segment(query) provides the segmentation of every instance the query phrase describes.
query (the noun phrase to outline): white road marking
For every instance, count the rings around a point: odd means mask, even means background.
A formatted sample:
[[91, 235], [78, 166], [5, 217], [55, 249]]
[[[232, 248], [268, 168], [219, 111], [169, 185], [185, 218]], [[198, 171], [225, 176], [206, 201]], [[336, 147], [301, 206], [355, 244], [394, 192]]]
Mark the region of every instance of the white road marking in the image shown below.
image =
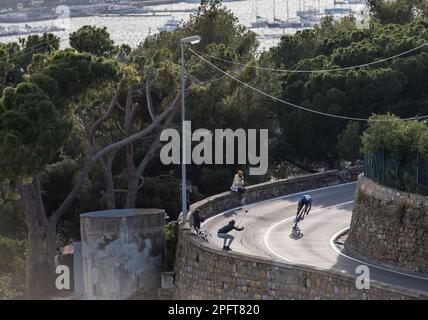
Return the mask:
[[[272, 249], [267, 240], [269, 236], [273, 229], [286, 222], [295, 218], [294, 216], [287, 218], [280, 221], [270, 227], [265, 234], [265, 235], [263, 239], [263, 243], [268, 250], [276, 256], [285, 261], [286, 261], [291, 264], [295, 264], [294, 263], [275, 251], [276, 250]], [[311, 215], [318, 212], [343, 205], [349, 204], [355, 202], [353, 201], [350, 201], [338, 204], [327, 207], [322, 208], [312, 211], [311, 210]]]
[[281, 196], [274, 198], [261, 201], [242, 206], [236, 207], [225, 211], [211, 217], [205, 220], [205, 224], [206, 223], [213, 219], [218, 217], [223, 214], [224, 214], [241, 209], [245, 208], [247, 206], [251, 206], [251, 205], [267, 203], [273, 201], [281, 199], [284, 199], [302, 194], [318, 191], [330, 189], [344, 186], [358, 183], [355, 181], [356, 182], [352, 182], [341, 184], [331, 186], [315, 189], [303, 191], [297, 193]]
[[341, 233], [350, 228], [348, 227], [339, 231], [335, 234], [334, 234], [330, 240], [330, 246], [340, 255], [348, 259], [355, 261], [364, 265], [370, 266], [379, 269], [390, 272], [406, 276], [428, 281], [428, 278], [407, 273], [398, 271], [388, 268], [376, 265], [366, 262], [360, 260], [353, 257], [347, 255], [341, 252], [334, 243], [334, 241], [339, 235]]
[[[209, 218], [204, 222], [206, 223], [224, 214], [241, 209], [243, 209], [248, 206], [266, 203], [281, 199], [284, 199], [296, 196], [301, 194], [324, 190], [340, 187], [358, 183], [356, 182], [347, 183], [336, 185], [315, 189], [309, 190], [265, 200], [246, 205], [233, 208], [220, 213]], [[368, 263], [349, 256], [341, 252], [334, 244], [334, 239], [342, 232], [350, 228], [348, 227], [341, 230], [334, 235], [330, 240], [330, 244], [333, 249], [340, 255], [346, 258], [357, 262], [366, 265], [379, 269], [390, 272], [423, 280], [428, 281], [428, 278], [393, 270], [383, 267]], [[266, 248], [272, 253], [279, 258], [285, 261], [290, 264], [295, 264], [273, 250], [268, 243], [267, 239], [271, 231], [279, 225], [287, 221], [291, 220], [296, 217], [292, 216], [281, 221], [270, 227], [263, 238], [263, 242]], [[335, 207], [355, 202], [353, 201], [346, 202], [327, 207], [322, 208], [312, 211], [311, 210], [311, 214]]]

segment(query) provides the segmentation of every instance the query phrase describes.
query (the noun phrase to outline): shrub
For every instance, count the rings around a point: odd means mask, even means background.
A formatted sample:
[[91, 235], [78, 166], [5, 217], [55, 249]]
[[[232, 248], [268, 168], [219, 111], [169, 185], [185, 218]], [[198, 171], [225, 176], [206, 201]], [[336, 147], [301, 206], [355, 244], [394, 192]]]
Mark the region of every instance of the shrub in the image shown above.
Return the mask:
[[9, 274], [3, 274], [3, 276], [0, 272], [0, 300], [15, 300], [21, 298], [23, 295], [22, 290], [18, 289], [15, 288], [14, 280], [12, 275], [8, 273]]
[[373, 154], [383, 149], [386, 151], [391, 153], [396, 160], [401, 159], [410, 153], [419, 153], [423, 158], [428, 159], [428, 149], [427, 145], [428, 139], [428, 126], [424, 123], [420, 121], [406, 121], [390, 114], [388, 115], [375, 115], [370, 118], [369, 126], [363, 136], [362, 145], [362, 151], [366, 154]]
[[177, 222], [173, 221], [172, 221], [165, 226], [165, 233], [167, 249], [166, 252], [166, 256], [164, 266], [164, 271], [169, 272], [167, 271], [172, 271], [174, 270], [176, 251], [177, 251], [178, 235], [178, 227]]
[[0, 237], [0, 300], [9, 299], [17, 299], [22, 297], [24, 278], [24, 263], [25, 241]]

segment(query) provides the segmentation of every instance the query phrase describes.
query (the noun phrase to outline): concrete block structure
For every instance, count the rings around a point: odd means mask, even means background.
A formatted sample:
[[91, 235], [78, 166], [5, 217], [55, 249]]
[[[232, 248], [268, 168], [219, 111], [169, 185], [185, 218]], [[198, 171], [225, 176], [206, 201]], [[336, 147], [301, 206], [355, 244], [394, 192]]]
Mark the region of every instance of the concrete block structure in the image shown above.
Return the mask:
[[160, 287], [162, 266], [165, 254], [166, 244], [164, 232], [165, 220], [165, 211], [160, 209], [124, 209], [122, 210], [111, 210], [81, 214], [81, 224], [84, 294], [84, 299], [100, 299], [113, 300], [126, 299], [137, 292], [154, 293]]

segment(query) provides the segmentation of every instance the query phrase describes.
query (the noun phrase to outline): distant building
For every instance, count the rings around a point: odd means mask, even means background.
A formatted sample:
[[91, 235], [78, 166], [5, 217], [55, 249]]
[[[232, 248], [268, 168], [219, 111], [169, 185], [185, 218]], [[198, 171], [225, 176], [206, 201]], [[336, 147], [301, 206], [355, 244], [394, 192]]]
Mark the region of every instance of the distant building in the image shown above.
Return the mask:
[[18, 10], [18, 8], [22, 8], [29, 7], [30, 1], [32, 0], [18, 0], [20, 1], [14, 0], [0, 0], [0, 8], [3, 9], [9, 9]]
[[21, 10], [28, 8], [41, 7], [55, 7], [61, 5], [67, 5], [71, 6], [76, 5], [85, 5], [107, 3], [111, 3], [134, 2], [146, 2], [143, 0], [83, 0], [0, 0], [0, 9], [4, 9]]

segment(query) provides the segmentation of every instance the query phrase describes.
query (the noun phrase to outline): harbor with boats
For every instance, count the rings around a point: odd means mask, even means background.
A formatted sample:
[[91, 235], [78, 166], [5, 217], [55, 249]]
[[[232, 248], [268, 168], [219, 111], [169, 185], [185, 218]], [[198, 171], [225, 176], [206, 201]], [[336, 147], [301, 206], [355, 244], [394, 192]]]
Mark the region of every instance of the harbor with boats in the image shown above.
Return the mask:
[[[292, 18], [290, 11], [290, 0], [271, 0], [273, 3], [273, 20], [271, 20], [258, 14], [258, 0], [253, 0], [252, 5], [255, 15], [255, 19], [251, 21], [250, 28], [271, 28], [288, 29], [311, 28], [321, 21], [322, 17], [331, 16], [336, 19], [339, 19], [345, 16], [354, 16], [362, 13], [353, 7], [356, 5], [363, 5], [367, 2], [364, 0], [335, 0], [332, 6], [322, 6], [321, 0], [312, 1], [304, 0], [298, 0], [298, 8]], [[278, 1], [281, 5], [285, 5], [286, 13], [285, 19], [280, 17], [276, 14], [277, 11]]]
[[163, 16], [167, 15], [171, 12], [193, 13], [197, 11], [197, 8], [175, 9], [170, 10], [157, 8], [157, 6], [164, 4], [170, 4], [179, 3], [179, 1], [173, 0], [156, 1], [110, 2], [102, 3], [59, 5], [51, 7], [43, 6], [24, 8], [17, 10], [10, 8], [5, 8], [0, 10], [0, 23], [23, 23], [36, 21], [51, 20], [57, 19], [65, 16], [69, 18], [81, 17], [100, 16], [110, 17], [126, 15], [154, 15]]
[[[189, 18], [192, 13], [197, 12], [201, 0], [181, 0], [115, 1], [86, 4], [81, 0], [72, 0], [76, 2], [69, 5], [53, 7], [49, 9], [35, 8], [31, 11], [32, 21], [26, 23], [22, 14], [29, 11], [25, 8], [13, 12], [19, 16], [14, 16], [10, 10], [2, 8], [0, 12], [0, 35], [3, 39], [11, 41], [16, 40], [19, 36], [43, 32], [53, 32], [63, 40], [67, 40], [69, 35], [83, 25], [94, 25], [106, 28], [117, 43], [130, 43], [137, 46], [146, 37], [154, 33], [172, 31]], [[257, 34], [262, 47], [269, 47], [276, 44], [283, 34], [291, 34], [303, 28], [311, 28], [325, 16], [330, 15], [338, 19], [343, 16], [352, 15], [358, 16], [361, 8], [365, 7], [365, 0], [257, 0], [223, 0], [225, 6], [236, 15], [241, 23], [251, 29]], [[59, 23], [64, 20], [68, 20], [66, 26]]]
[[45, 33], [52, 33], [56, 32], [63, 31], [66, 29], [55, 26], [38, 26], [34, 27], [27, 24], [23, 26], [19, 25], [0, 25], [0, 37], [14, 36], [18, 35], [20, 36], [25, 35]]

